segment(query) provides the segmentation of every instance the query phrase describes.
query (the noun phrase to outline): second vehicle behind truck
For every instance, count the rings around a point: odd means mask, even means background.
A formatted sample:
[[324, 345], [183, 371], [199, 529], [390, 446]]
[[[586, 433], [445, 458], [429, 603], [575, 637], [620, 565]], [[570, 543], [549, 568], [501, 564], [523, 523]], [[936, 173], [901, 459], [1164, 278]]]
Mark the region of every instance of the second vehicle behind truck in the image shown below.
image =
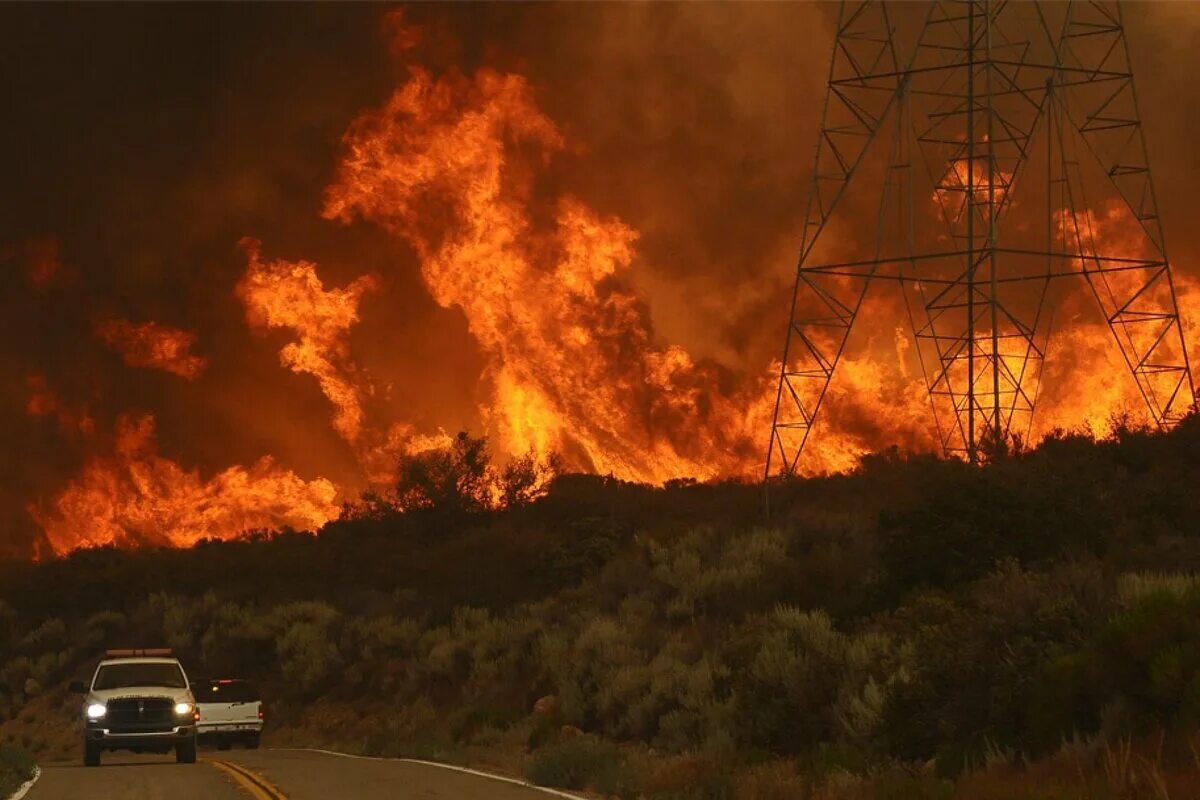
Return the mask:
[[239, 742], [251, 749], [259, 748], [264, 720], [264, 715], [261, 698], [256, 685], [249, 680], [235, 679], [198, 680], [193, 685], [199, 716], [197, 732], [201, 741], [214, 743], [221, 749], [227, 749], [233, 742]]

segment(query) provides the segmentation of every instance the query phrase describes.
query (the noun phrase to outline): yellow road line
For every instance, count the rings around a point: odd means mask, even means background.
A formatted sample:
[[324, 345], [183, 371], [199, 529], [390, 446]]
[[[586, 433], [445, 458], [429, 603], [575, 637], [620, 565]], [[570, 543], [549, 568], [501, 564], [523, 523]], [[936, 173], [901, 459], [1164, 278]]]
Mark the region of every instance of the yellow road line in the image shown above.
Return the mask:
[[280, 790], [260, 775], [239, 764], [226, 761], [204, 758], [203, 761], [229, 775], [239, 787], [246, 791], [255, 800], [287, 800], [286, 795]]

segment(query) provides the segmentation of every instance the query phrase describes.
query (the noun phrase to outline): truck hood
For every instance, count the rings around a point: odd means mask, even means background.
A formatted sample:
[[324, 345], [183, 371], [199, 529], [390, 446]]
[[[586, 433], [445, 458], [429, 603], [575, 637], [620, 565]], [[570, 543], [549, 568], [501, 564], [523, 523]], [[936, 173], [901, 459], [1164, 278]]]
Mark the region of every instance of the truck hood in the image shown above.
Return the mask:
[[157, 686], [142, 686], [138, 687], [125, 687], [108, 690], [93, 690], [87, 696], [85, 704], [98, 703], [106, 703], [111, 700], [130, 698], [165, 697], [170, 698], [176, 703], [186, 702], [194, 704], [194, 698], [189, 689]]

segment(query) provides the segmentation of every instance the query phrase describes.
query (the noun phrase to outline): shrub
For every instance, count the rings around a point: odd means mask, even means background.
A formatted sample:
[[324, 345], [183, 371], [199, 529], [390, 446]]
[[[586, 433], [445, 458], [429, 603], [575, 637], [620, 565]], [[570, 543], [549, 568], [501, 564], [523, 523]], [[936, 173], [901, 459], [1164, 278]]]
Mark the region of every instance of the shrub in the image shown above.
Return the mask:
[[341, 659], [330, 629], [339, 616], [336, 610], [322, 603], [312, 602], [299, 602], [278, 607], [272, 614], [271, 625], [277, 631], [276, 650], [282, 677], [293, 685], [300, 696], [308, 696], [323, 688], [332, 677]]
[[1180, 573], [1151, 573], [1139, 572], [1121, 575], [1118, 581], [1117, 599], [1126, 607], [1133, 607], [1140, 601], [1160, 595], [1177, 598], [1183, 598], [1200, 589], [1200, 576]]
[[502, 507], [514, 507], [528, 504], [545, 496], [554, 478], [561, 470], [560, 460], [555, 454], [541, 461], [532, 449], [525, 455], [513, 458], [499, 473], [497, 480], [497, 488]]
[[32, 654], [40, 653], [50, 650], [60, 650], [66, 646], [68, 642], [65, 623], [60, 619], [49, 619], [25, 636], [21, 644], [22, 651]]
[[777, 761], [757, 766], [746, 771], [735, 780], [733, 796], [735, 800], [806, 800], [810, 795], [810, 782], [798, 772], [794, 763], [787, 761]]
[[871, 737], [882, 715], [885, 694], [892, 670], [892, 645], [887, 637], [874, 634], [845, 635], [837, 630], [825, 612], [807, 612], [781, 606], [758, 624], [747, 668], [733, 676], [733, 694], [745, 741], [777, 753], [796, 754], [823, 743], [846, 738], [865, 739]]
[[401, 460], [396, 495], [400, 508], [408, 510], [429, 509], [452, 515], [475, 513], [487, 509], [490, 503], [489, 482], [490, 460], [485, 437], [474, 438], [461, 431], [448, 447], [430, 450], [405, 457]]
[[526, 769], [526, 777], [536, 785], [579, 790], [589, 789], [605, 794], [613, 794], [621, 792], [625, 782], [622, 757], [615, 746], [588, 736], [577, 736], [547, 745], [535, 752]]
[[1118, 694], [1133, 705], [1135, 711], [1141, 718], [1138, 723], [1149, 726], [1162, 722], [1186, 730], [1200, 724], [1200, 587], [1168, 581], [1154, 590], [1145, 590], [1130, 599], [1126, 607], [1115, 613], [1100, 637], [1099, 647], [1104, 669]]
[[710, 755], [693, 753], [672, 758], [657, 757], [643, 766], [638, 782], [638, 797], [648, 800], [732, 800], [734, 789], [730, 763]]
[[894, 635], [910, 641], [909, 677], [895, 685], [888, 698], [883, 728], [888, 752], [905, 759], [938, 759], [940, 769], [952, 774], [976, 759], [991, 745], [1028, 752], [1040, 746], [1057, 746], [1057, 735], [1031, 735], [1031, 711], [1037, 711], [1041, 678], [1052, 661], [1083, 646], [1101, 620], [1095, 599], [1096, 568], [1087, 564], [1065, 566], [1050, 574], [1026, 571], [1011, 561], [955, 599], [939, 592], [916, 597], [896, 613], [888, 624]]
[[36, 767], [34, 760], [25, 752], [14, 747], [8, 746], [0, 746], [0, 797], [7, 797], [12, 794], [24, 783], [33, 777]]
[[717, 613], [737, 610], [746, 594], [753, 593], [767, 571], [785, 562], [788, 540], [783, 532], [772, 530], [756, 530], [731, 536], [706, 525], [690, 531], [678, 539], [667, 544], [649, 542], [646, 548], [654, 578], [669, 589], [668, 613], [677, 618], [694, 619], [698, 612]]
[[554, 629], [544, 631], [538, 643], [538, 657], [551, 682], [555, 694], [559, 697], [564, 720], [588, 728], [598, 723], [605, 713], [599, 708], [601, 687], [610, 685], [615, 674], [626, 666], [646, 663], [646, 656], [636, 645], [634, 634], [620, 620], [609, 617], [598, 617], [583, 625], [580, 630]]
[[440, 715], [427, 701], [419, 700], [414, 704], [390, 708], [388, 714], [369, 720], [362, 748], [368, 754], [387, 757], [428, 758], [435, 759], [444, 756], [453, 749], [441, 736]]

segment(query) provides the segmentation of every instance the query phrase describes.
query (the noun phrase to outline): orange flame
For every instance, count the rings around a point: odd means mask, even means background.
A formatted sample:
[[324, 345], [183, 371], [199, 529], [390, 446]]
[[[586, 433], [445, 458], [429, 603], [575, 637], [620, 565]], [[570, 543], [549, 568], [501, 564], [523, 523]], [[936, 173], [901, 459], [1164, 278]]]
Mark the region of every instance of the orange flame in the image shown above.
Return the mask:
[[424, 282], [440, 305], [460, 308], [489, 362], [485, 377], [491, 400], [482, 411], [509, 454], [561, 452], [567, 467], [656, 482], [683, 475], [701, 478], [741, 474], [757, 462], [772, 399], [766, 374], [739, 390], [721, 391], [721, 369], [696, 362], [681, 348], [656, 344], [643, 304], [618, 280], [633, 260], [637, 232], [618, 219], [601, 216], [571, 195], [557, 198], [551, 225], [540, 229], [533, 220], [528, 164], [518, 161], [513, 144], [529, 147], [542, 162], [566, 146], [563, 135], [538, 106], [524, 77], [483, 69], [472, 78], [453, 73], [436, 80], [425, 70], [413, 69], [409, 81], [380, 109], [362, 114], [345, 136], [347, 150], [337, 182], [328, 189], [326, 216], [346, 221], [358, 216], [377, 222], [409, 243], [421, 257]]
[[998, 208], [1006, 202], [1014, 174], [996, 167], [991, 172], [992, 183], [989, 187], [989, 172], [985, 162], [978, 160], [973, 162], [964, 156], [951, 161], [933, 193], [933, 200], [941, 206], [947, 219], [954, 221], [961, 220], [968, 206], [968, 193], [974, 206], [985, 205], [991, 200]]
[[51, 546], [58, 554], [80, 547], [110, 544], [124, 546], [152, 544], [189, 545], [206, 538], [228, 539], [253, 529], [315, 529], [338, 515], [337, 489], [328, 479], [304, 480], [265, 457], [249, 468], [231, 467], [206, 480], [196, 470], [188, 471], [157, 453], [153, 417], [149, 415], [125, 415], [118, 420], [113, 456], [91, 458], [49, 508], [30, 506], [29, 511], [43, 529]]
[[28, 415], [36, 417], [53, 417], [57, 422], [60, 430], [67, 434], [89, 436], [95, 432], [95, 423], [88, 411], [74, 409], [63, 403], [50, 386], [45, 376], [39, 373], [33, 373], [27, 376], [26, 381], [29, 392], [25, 410]]
[[194, 333], [152, 321], [140, 323], [118, 318], [105, 320], [96, 325], [96, 334], [108, 347], [122, 355], [125, 364], [129, 366], [159, 369], [190, 380], [197, 379], [207, 366], [207, 359], [189, 352], [198, 336]]
[[[657, 338], [646, 305], [625, 278], [638, 258], [638, 231], [567, 193], [548, 198], [534, 177], [570, 148], [564, 132], [540, 109], [525, 77], [484, 68], [471, 76], [452, 71], [439, 77], [417, 67], [381, 107], [364, 112], [348, 129], [336, 180], [326, 189], [324, 216], [347, 224], [357, 218], [376, 223], [412, 248], [429, 294], [443, 307], [461, 311], [487, 363], [481, 376], [481, 416], [498, 451], [514, 456], [559, 454], [565, 468], [658, 483], [678, 476], [702, 479], [758, 475], [767, 443], [779, 364], [738, 373]], [[112, 453], [94, 457], [49, 506], [30, 508], [58, 553], [84, 544], [168, 542], [184, 546], [205, 537], [230, 538], [252, 527], [318, 527], [338, 513], [339, 488], [327, 479], [305, 480], [267, 458], [205, 478], [158, 454], [150, 415], [120, 417]], [[234, 290], [252, 330], [282, 332], [289, 338], [278, 353], [282, 367], [314, 378], [333, 408], [332, 429], [354, 450], [364, 475], [374, 487], [393, 482], [400, 455], [449, 446], [444, 431], [422, 431], [408, 420], [378, 420], [369, 373], [351, 353], [350, 333], [359, 321], [362, 298], [381, 285], [373, 273], [342, 288], [328, 288], [312, 262], [263, 259], [257, 240], [243, 239], [247, 268]], [[893, 444], [913, 452], [936, 446], [927, 394], [897, 297], [891, 304], [869, 296], [839, 365], [801, 467], [809, 472], [851, 469], [862, 454]], [[1143, 407], [1101, 316], [1085, 311], [1092, 300], [1081, 287], [1060, 305], [1045, 367], [1033, 439], [1053, 428], [1086, 425], [1103, 431], [1113, 413]], [[188, 338], [172, 350], [141, 345], [138, 332], [155, 325], [116, 321], [101, 335], [130, 365], [166, 369], [189, 378], [203, 370], [204, 360], [188, 354], [195, 335], [158, 325], [154, 330]], [[1126, 209], [1108, 208], [1087, 218], [1105, 252], [1137, 255], [1138, 245]], [[29, 414], [69, 419], [44, 382], [30, 379]], [[420, 43], [420, 32], [402, 24], [402, 16], [389, 14], [396, 53], [408, 53]], [[1200, 303], [1200, 282], [1177, 277], [1177, 290], [1185, 319], [1192, 319]], [[965, 164], [955, 164], [946, 185], [966, 185]], [[194, 375], [181, 365], [199, 359]]]
[[[1144, 401], [1107, 324], [1096, 309], [1096, 302], [1080, 278], [1057, 314], [1043, 384], [1047, 394], [1039, 405], [1035, 419], [1035, 440], [1054, 428], [1089, 430], [1100, 434], [1109, 428], [1115, 417], [1126, 416], [1135, 424], [1148, 424], [1151, 420]], [[1112, 199], [1100, 209], [1079, 214], [1079, 234], [1072, 223], [1064, 226], [1069, 250], [1128, 258], [1150, 258], [1150, 251], [1142, 227], [1123, 200]], [[1200, 318], [1200, 281], [1176, 269], [1173, 274], [1177, 306], [1191, 364], [1195, 364], [1199, 353], [1194, 322]], [[1131, 272], [1107, 274], [1097, 281], [1100, 297], [1129, 295], [1146, 276]], [[1164, 281], [1153, 288], [1155, 302], [1166, 302], [1168, 287]], [[1059, 222], [1064, 222], [1069, 214], [1061, 211]]]
[[248, 238], [241, 241], [249, 260], [247, 271], [236, 287], [236, 294], [244, 304], [249, 325], [258, 329], [283, 328], [295, 332], [296, 338], [280, 351], [280, 362], [294, 372], [312, 374], [334, 407], [333, 427], [346, 441], [355, 442], [362, 433], [363, 414], [357, 370], [350, 357], [346, 336], [358, 319], [358, 305], [363, 295], [377, 286], [376, 277], [369, 275], [361, 277], [344, 289], [326, 289], [316, 273], [316, 266], [310, 262], [262, 261], [259, 242]]

